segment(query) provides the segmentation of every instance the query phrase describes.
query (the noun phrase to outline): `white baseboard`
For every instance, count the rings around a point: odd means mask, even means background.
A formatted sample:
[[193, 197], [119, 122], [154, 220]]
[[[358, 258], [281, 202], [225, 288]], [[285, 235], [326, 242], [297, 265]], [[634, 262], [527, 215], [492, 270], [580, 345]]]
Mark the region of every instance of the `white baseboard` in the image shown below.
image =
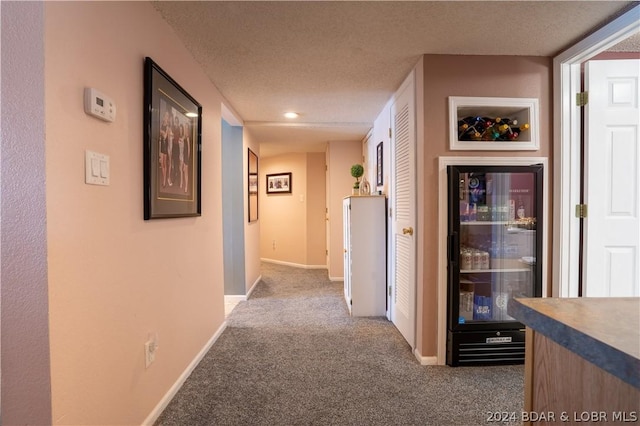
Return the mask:
[[305, 269], [327, 269], [327, 265], [305, 265], [301, 264], [282, 261], [272, 259], [262, 258], [261, 257], [261, 261], [269, 263], [279, 264], [281, 265], [288, 266]]
[[226, 320], [222, 324], [201, 350], [187, 367], [170, 389], [167, 392], [143, 422], [142, 425], [153, 425], [180, 389], [186, 380], [220, 336], [226, 327]]
[[420, 363], [422, 365], [439, 365], [437, 356], [422, 356], [417, 348], [414, 350], [414, 354], [416, 358]]
[[225, 304], [228, 303], [237, 303], [242, 302], [247, 300], [247, 296], [243, 295], [226, 295], [225, 294], [224, 299]]
[[344, 281], [344, 277], [329, 277], [329, 280], [333, 282], [342, 281]]
[[253, 292], [257, 285], [261, 280], [262, 279], [262, 275], [260, 275], [254, 282], [249, 290], [246, 295], [245, 300], [247, 300], [250, 296], [252, 292]]
[[256, 287], [259, 282], [260, 282], [262, 278], [261, 274], [254, 282], [251, 286], [249, 290], [246, 295], [225, 295], [224, 298], [225, 303], [237, 303], [242, 302], [247, 300]]

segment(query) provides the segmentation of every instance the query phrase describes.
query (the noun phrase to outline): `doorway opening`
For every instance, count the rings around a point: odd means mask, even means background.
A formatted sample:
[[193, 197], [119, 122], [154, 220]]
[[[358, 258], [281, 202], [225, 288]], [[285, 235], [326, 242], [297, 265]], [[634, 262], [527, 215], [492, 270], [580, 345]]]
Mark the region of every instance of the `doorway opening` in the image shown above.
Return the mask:
[[581, 90], [581, 64], [622, 41], [640, 32], [640, 6], [635, 6], [607, 25], [564, 52], [554, 58], [554, 120], [555, 124], [554, 135], [555, 144], [554, 151], [554, 220], [553, 275], [552, 294], [556, 297], [575, 297], [579, 296], [580, 252], [580, 221], [576, 217], [576, 206], [580, 204], [581, 182], [581, 121], [582, 117], [580, 107], [576, 105], [576, 96]]

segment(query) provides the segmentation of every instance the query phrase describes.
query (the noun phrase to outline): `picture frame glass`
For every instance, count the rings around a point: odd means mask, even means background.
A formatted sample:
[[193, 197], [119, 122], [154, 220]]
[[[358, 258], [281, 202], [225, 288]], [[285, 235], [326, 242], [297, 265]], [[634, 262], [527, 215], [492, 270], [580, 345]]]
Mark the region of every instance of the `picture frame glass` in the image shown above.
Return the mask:
[[267, 194], [286, 193], [291, 193], [292, 189], [292, 172], [287, 172], [288, 173], [268, 174], [266, 176], [266, 190]]
[[248, 149], [248, 220], [250, 223], [258, 220], [258, 187], [259, 183], [258, 174], [258, 156], [250, 149]]
[[201, 216], [201, 136], [202, 106], [183, 89], [148, 56], [144, 64], [145, 91], [144, 96], [144, 220], [152, 219], [197, 216]]
[[382, 141], [377, 145], [376, 154], [376, 186], [382, 186], [384, 182], [383, 173], [383, 143]]

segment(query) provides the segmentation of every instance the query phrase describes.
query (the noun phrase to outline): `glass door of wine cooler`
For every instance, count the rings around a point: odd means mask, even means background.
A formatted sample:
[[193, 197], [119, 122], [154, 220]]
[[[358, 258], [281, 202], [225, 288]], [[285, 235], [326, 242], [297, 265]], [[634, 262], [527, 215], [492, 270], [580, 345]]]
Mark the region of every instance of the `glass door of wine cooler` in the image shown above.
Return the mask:
[[507, 313], [508, 304], [515, 297], [533, 297], [541, 295], [540, 272], [541, 235], [538, 231], [541, 225], [541, 210], [542, 166], [481, 167], [463, 166], [449, 166], [449, 331], [514, 329], [523, 327]]

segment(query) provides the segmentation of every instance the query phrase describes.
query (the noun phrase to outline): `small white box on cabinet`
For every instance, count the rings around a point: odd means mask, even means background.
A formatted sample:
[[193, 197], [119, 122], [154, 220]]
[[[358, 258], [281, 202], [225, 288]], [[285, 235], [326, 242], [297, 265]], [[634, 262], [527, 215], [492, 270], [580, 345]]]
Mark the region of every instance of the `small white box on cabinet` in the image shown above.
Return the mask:
[[352, 316], [384, 316], [386, 312], [386, 198], [382, 196], [354, 196], [344, 198], [343, 203], [344, 272], [344, 286], [345, 300]]
[[[449, 96], [450, 150], [502, 150], [506, 151], [521, 150], [539, 150], [539, 99], [532, 98], [461, 97]], [[510, 140], [467, 140], [461, 139], [460, 121], [467, 117], [478, 117], [483, 118], [488, 117], [493, 120], [497, 118], [515, 120], [517, 124], [510, 124], [507, 132], [511, 133], [511, 128], [518, 128], [518, 135], [516, 139]], [[525, 129], [519, 129], [523, 125], [529, 126]]]

